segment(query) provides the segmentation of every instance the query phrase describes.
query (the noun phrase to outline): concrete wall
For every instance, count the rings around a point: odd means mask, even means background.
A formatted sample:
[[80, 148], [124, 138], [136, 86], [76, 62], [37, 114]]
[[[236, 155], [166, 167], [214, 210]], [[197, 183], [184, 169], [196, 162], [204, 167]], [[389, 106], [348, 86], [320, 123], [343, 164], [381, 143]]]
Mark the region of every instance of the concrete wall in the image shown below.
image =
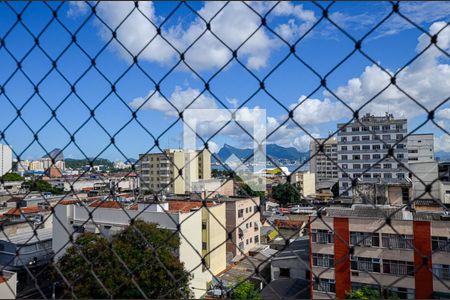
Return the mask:
[[[438, 181], [433, 183], [431, 193], [424, 194], [426, 185], [431, 183], [439, 177], [438, 168], [438, 164], [436, 161], [422, 162], [413, 162], [409, 162], [408, 166], [411, 171], [412, 178], [413, 184], [413, 193], [414, 199], [432, 199], [432, 197], [438, 199], [440, 196], [440, 186]], [[422, 180], [425, 184], [425, 185], [421, 182]]]
[[17, 274], [13, 272], [11, 272], [4, 270], [2, 275], [0, 275], [0, 298], [5, 299], [16, 299], [17, 289]]

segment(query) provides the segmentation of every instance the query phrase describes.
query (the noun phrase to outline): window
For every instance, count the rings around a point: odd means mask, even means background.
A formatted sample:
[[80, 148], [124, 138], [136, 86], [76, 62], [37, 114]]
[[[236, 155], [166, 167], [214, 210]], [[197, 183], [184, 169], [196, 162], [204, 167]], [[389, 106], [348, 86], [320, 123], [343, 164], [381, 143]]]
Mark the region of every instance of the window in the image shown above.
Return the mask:
[[383, 247], [394, 249], [413, 249], [413, 236], [411, 235], [407, 235], [389, 234], [383, 233], [382, 236], [382, 243]]
[[413, 276], [414, 274], [414, 266], [413, 262], [400, 261], [394, 260], [388, 260], [384, 259], [383, 262], [383, 273], [397, 275], [408, 275]]
[[358, 136], [353, 136], [352, 139], [352, 141], [360, 141], [360, 137]]
[[353, 155], [353, 160], [360, 160], [360, 155]]
[[405, 145], [403, 144], [398, 144], [397, 147], [397, 149], [404, 149], [405, 147]]
[[359, 257], [351, 256], [350, 259], [351, 270], [365, 271], [370, 272], [375, 272], [380, 273], [380, 259], [378, 258], [373, 258]]
[[372, 148], [373, 150], [377, 150], [381, 149], [380, 145], [376, 144], [377, 145], [373, 145]]
[[383, 164], [383, 168], [386, 169], [391, 169], [392, 168], [392, 164], [388, 163], [384, 163], [386, 164]]
[[363, 145], [362, 148], [364, 150], [370, 150], [370, 145]]
[[416, 153], [414, 154], [418, 153], [418, 150], [416, 149], [410, 149], [409, 148], [408, 153]]
[[396, 134], [396, 140], [400, 141], [401, 140], [403, 139], [403, 134]]
[[259, 237], [257, 234], [255, 237], [254, 235], [254, 239], [255, 243], [259, 243]]
[[359, 164], [353, 164], [353, 169], [360, 169], [361, 167], [361, 165]]
[[207, 250], [207, 243], [206, 242], [202, 242], [202, 250]]
[[383, 178], [389, 179], [392, 178], [392, 174], [390, 173], [384, 173], [383, 176]]
[[352, 127], [352, 132], [359, 132], [360, 130], [360, 128], [358, 127]]
[[369, 131], [369, 127], [367, 126], [362, 126], [361, 131]]
[[347, 146], [341, 146], [341, 151], [347, 151]]
[[402, 124], [396, 124], [396, 130], [402, 130], [403, 128]]
[[369, 141], [370, 140], [370, 136], [363, 136], [361, 137], [362, 141]]
[[372, 125], [372, 130], [375, 131], [381, 130], [379, 129], [381, 128], [377, 125], [373, 126]]
[[243, 209], [239, 209], [238, 212], [238, 218], [242, 218], [243, 216]]
[[450, 252], [450, 239], [446, 237], [432, 236], [432, 250], [435, 251], [441, 251]]
[[311, 236], [312, 242], [324, 244], [330, 243], [334, 243], [334, 240], [333, 233], [327, 230], [316, 229], [312, 229], [312, 238]]
[[207, 224], [204, 220], [202, 223], [202, 230], [206, 230], [207, 228]]
[[404, 158], [404, 154], [397, 154], [397, 158], [399, 159], [403, 159]]
[[363, 154], [362, 157], [363, 160], [370, 160], [370, 154]]
[[369, 164], [363, 164], [362, 167], [363, 165], [363, 169], [368, 169], [372, 166]]
[[342, 155], [341, 158], [343, 160], [347, 160], [348, 158], [348, 156], [346, 155]]
[[397, 178], [402, 179], [404, 179], [405, 178], [405, 174], [403, 173], [397, 173]]
[[249, 240], [247, 238], [246, 240], [246, 245], [250, 244], [249, 243]]
[[390, 138], [390, 135], [382, 135], [382, 139], [385, 140], [390, 140], [391, 136]]
[[379, 239], [379, 235], [378, 233], [364, 232], [350, 232], [350, 243], [353, 245], [364, 246], [369, 247], [373, 246], [374, 247], [379, 247], [380, 245]]
[[246, 207], [245, 212], [248, 213], [248, 207]]
[[439, 264], [433, 264], [432, 268], [433, 272], [434, 275], [439, 278], [445, 280], [450, 280], [450, 267], [449, 265]]
[[358, 145], [354, 146], [352, 148], [353, 151], [357, 151], [361, 150], [360, 146]]
[[331, 279], [324, 279], [316, 277], [316, 279], [314, 282], [314, 290], [320, 291], [327, 292], [335, 293], [335, 280]]
[[383, 131], [386, 131], [390, 130], [390, 125], [383, 125], [382, 128]]
[[348, 169], [348, 165], [346, 164], [342, 164], [342, 169]]
[[372, 157], [374, 159], [381, 159], [381, 155], [379, 154], [373, 154]]
[[341, 142], [347, 142], [347, 137], [341, 137]]
[[381, 174], [379, 173], [373, 173], [373, 178], [381, 178]]
[[290, 278], [290, 269], [288, 268], [280, 268], [280, 270], [279, 277], [283, 277]]
[[333, 268], [334, 266], [334, 256], [332, 255], [325, 254], [313, 253], [313, 266], [316, 266], [328, 268]]

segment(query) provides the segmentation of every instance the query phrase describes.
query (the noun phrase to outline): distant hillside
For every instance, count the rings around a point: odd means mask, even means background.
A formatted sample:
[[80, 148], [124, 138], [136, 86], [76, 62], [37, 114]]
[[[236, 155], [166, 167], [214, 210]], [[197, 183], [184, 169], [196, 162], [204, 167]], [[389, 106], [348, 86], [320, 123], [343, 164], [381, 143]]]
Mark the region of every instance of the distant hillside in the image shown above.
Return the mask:
[[[76, 159], [66, 158], [65, 161], [66, 168], [77, 169], [84, 167], [84, 166], [89, 165], [89, 161], [86, 159]], [[94, 166], [103, 165], [107, 167], [108, 168], [113, 168], [113, 164], [110, 160], [101, 158], [97, 158], [93, 163]]]
[[[288, 160], [303, 161], [309, 157], [309, 152], [299, 152], [296, 148], [292, 147], [284, 147], [274, 144], [268, 144], [266, 147], [266, 151], [267, 155], [273, 159], [278, 160]], [[222, 160], [220, 161], [224, 162], [233, 154], [240, 159], [245, 159], [253, 154], [253, 149], [240, 149], [226, 144], [218, 151], [217, 156]]]

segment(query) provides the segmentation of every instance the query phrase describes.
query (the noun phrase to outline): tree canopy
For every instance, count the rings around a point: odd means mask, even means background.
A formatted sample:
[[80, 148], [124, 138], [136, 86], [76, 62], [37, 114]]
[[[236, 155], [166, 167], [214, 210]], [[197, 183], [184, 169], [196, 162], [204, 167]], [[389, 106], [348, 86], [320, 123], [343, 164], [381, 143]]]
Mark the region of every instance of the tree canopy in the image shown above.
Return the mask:
[[23, 177], [16, 173], [8, 173], [0, 177], [2, 181], [6, 182], [11, 181], [22, 181], [23, 179]]
[[254, 284], [247, 280], [237, 286], [233, 289], [231, 295], [231, 299], [253, 299], [257, 300], [262, 299], [261, 295], [257, 289]]
[[26, 185], [30, 190], [31, 191], [45, 192], [49, 192], [53, 194], [63, 194], [64, 192], [62, 189], [54, 187], [48, 182], [44, 180], [40, 179], [36, 179], [34, 180], [30, 180], [25, 182], [24, 185]]
[[272, 187], [272, 197], [276, 200], [277, 200], [279, 204], [283, 205], [292, 204], [297, 204], [301, 202], [301, 195], [299, 191], [293, 186], [289, 183], [283, 183], [285, 184], [280, 184]]
[[369, 287], [362, 287], [362, 288], [355, 290], [346, 294], [346, 299], [360, 299], [364, 300], [379, 299], [381, 298], [379, 292]]
[[179, 237], [169, 230], [157, 228], [157, 225], [135, 220], [133, 225], [108, 239], [102, 236], [91, 233], [83, 233], [76, 240], [73, 246], [69, 247], [63, 257], [58, 261], [57, 266], [59, 272], [55, 271], [55, 276], [63, 275], [70, 285], [60, 278], [63, 285], [65, 296], [81, 298], [182, 298], [193, 297], [189, 287], [190, 275], [176, 256], [179, 246]]

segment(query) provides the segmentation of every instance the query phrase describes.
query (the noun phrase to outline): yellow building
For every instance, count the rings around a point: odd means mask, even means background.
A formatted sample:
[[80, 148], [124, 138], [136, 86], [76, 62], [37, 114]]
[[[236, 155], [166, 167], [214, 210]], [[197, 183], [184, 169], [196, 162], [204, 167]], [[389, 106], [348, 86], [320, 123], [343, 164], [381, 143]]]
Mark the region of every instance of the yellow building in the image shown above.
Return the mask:
[[181, 149], [167, 149], [162, 153], [140, 154], [140, 166], [139, 171], [141, 179], [141, 188], [145, 190], [159, 191], [163, 189], [166, 193], [183, 194], [192, 190], [192, 183], [201, 179], [211, 179], [211, 156], [210, 152], [206, 150], [202, 151], [188, 151]]

